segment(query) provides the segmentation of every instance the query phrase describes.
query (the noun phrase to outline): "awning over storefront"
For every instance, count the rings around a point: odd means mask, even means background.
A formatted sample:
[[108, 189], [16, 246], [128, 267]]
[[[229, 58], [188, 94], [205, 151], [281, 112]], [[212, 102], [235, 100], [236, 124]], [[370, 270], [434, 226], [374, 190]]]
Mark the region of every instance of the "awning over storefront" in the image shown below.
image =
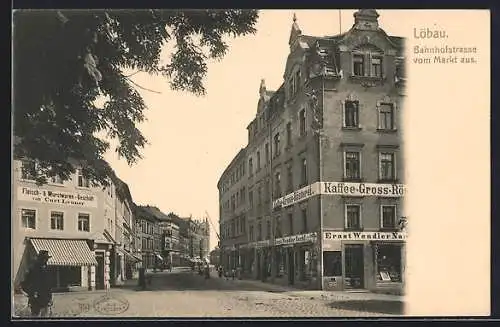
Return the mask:
[[31, 238], [30, 241], [37, 253], [41, 250], [47, 250], [51, 257], [46, 264], [53, 266], [80, 266], [97, 265], [97, 262], [93, 253], [85, 240], [69, 239], [54, 239]]
[[159, 260], [164, 261], [163, 257], [161, 255], [157, 254], [154, 255], [159, 259]]
[[125, 256], [131, 260], [137, 262], [141, 262], [142, 260], [142, 258], [140, 258], [129, 252], [128, 251], [121, 248], [117, 248], [118, 252], [122, 253]]

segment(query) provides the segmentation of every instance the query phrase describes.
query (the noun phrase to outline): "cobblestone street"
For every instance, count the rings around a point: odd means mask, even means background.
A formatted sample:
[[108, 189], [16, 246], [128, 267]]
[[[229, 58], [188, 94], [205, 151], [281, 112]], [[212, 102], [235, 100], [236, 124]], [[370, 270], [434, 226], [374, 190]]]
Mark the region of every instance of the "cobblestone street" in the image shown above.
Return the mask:
[[[107, 292], [102, 291], [54, 294], [53, 317], [360, 317], [401, 315], [403, 308], [402, 297], [367, 293], [324, 292], [318, 291], [293, 291], [256, 281], [240, 280], [227, 280], [223, 278], [213, 277], [209, 279], [189, 271], [178, 271], [174, 272], [160, 272], [152, 274], [152, 282], [146, 291], [136, 289], [136, 282]], [[25, 317], [28, 313], [25, 297], [15, 296], [15, 311], [17, 316]], [[103, 306], [98, 300], [107, 295], [111, 299], [117, 299], [117, 304]]]

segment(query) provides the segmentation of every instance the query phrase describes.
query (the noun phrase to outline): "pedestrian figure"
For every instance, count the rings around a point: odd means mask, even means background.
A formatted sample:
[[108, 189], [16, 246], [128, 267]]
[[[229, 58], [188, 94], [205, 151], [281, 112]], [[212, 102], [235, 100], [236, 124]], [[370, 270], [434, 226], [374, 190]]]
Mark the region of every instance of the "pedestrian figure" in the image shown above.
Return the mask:
[[234, 280], [236, 275], [236, 269], [234, 268], [232, 268], [231, 273], [232, 280]]
[[21, 284], [21, 288], [27, 295], [29, 299], [28, 304], [30, 307], [32, 316], [39, 317], [47, 317], [49, 314], [49, 310], [53, 303], [52, 298], [52, 289], [50, 283], [50, 273], [47, 267], [47, 262], [50, 257], [47, 250], [40, 250], [36, 260], [28, 272], [26, 277]]
[[208, 262], [205, 267], [205, 279], [209, 279], [210, 277], [210, 268], [208, 264]]
[[218, 268], [218, 272], [219, 278], [222, 278], [223, 273], [223, 269], [222, 266], [219, 266]]

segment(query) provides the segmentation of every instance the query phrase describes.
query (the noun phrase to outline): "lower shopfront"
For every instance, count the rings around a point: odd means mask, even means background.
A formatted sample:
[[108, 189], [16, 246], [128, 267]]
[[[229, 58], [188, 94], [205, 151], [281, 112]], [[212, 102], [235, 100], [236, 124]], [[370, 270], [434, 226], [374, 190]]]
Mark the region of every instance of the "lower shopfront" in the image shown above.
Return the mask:
[[370, 291], [400, 294], [404, 293], [406, 254], [406, 232], [367, 232], [325, 231], [323, 235], [323, 266], [322, 289], [327, 290], [342, 290], [365, 289]]
[[308, 233], [306, 234], [293, 235], [281, 238], [275, 239], [275, 258], [274, 262], [275, 266], [275, 282], [279, 284], [294, 286], [300, 288], [311, 289], [315, 289], [319, 288], [318, 276], [319, 258], [318, 254], [319, 250], [316, 233]]

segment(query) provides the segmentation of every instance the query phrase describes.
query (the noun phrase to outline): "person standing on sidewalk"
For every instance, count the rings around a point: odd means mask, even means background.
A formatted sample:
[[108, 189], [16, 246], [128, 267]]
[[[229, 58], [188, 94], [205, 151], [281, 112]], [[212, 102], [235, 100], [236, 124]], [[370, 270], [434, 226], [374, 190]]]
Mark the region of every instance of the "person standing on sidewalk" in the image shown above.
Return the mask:
[[34, 264], [28, 272], [26, 277], [21, 284], [22, 289], [27, 295], [29, 299], [28, 304], [30, 307], [32, 316], [39, 317], [46, 317], [49, 313], [49, 308], [53, 305], [52, 296], [52, 289], [50, 283], [50, 273], [47, 267], [47, 262], [50, 257], [47, 250], [40, 250], [37, 258]]

